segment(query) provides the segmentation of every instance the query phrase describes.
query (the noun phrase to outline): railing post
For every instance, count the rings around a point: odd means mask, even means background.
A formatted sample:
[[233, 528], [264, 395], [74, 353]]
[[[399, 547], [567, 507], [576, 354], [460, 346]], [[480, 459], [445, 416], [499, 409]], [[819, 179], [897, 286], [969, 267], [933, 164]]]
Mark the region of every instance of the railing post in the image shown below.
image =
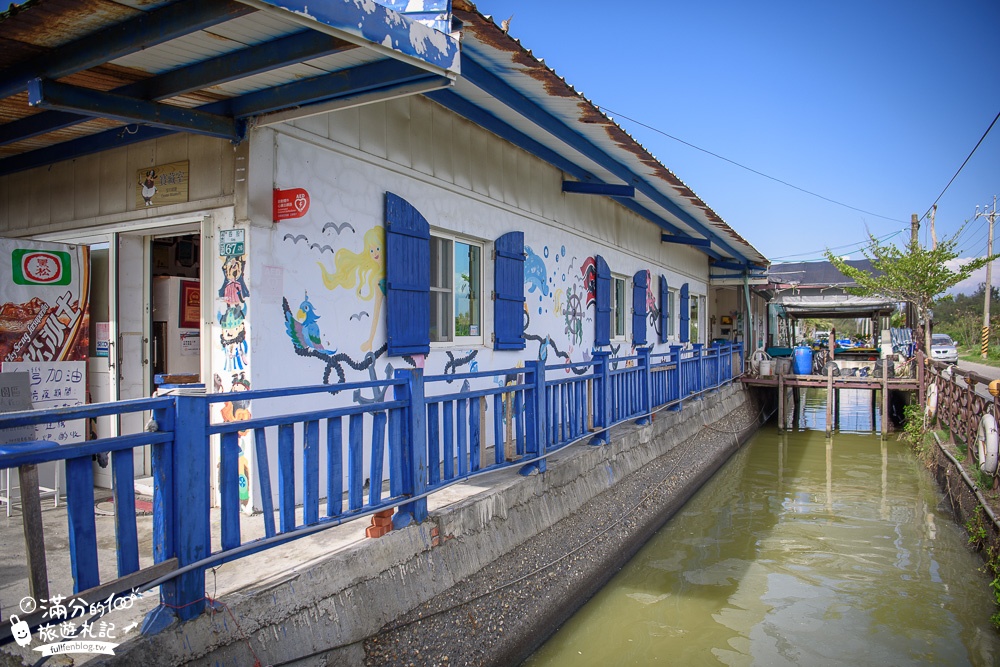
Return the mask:
[[[210, 514], [210, 465], [208, 427], [208, 405], [206, 397], [177, 395], [174, 406], [174, 440], [167, 455], [166, 449], [154, 458], [154, 484], [162, 485], [161, 515], [157, 518], [154, 504], [154, 557], [162, 560], [173, 556], [177, 557], [179, 569], [211, 555]], [[198, 616], [206, 607], [204, 568], [197, 567], [166, 582], [160, 586], [160, 605], [148, 614], [142, 628], [143, 634], [155, 634], [170, 625], [175, 618], [182, 621]], [[161, 470], [164, 462], [169, 462], [170, 471]]]
[[610, 380], [610, 363], [611, 352], [606, 350], [595, 351], [593, 356], [594, 370], [594, 427], [598, 432], [591, 440], [591, 445], [599, 445], [608, 444], [609, 440], [608, 429], [611, 425]]
[[[526, 386], [524, 405], [525, 412], [524, 417], [526, 424], [525, 432], [526, 436], [525, 448], [528, 459], [546, 454], [548, 448], [545, 375], [545, 364], [541, 361], [534, 360], [525, 362], [525, 370], [524, 377]], [[546, 460], [542, 459], [522, 466], [518, 472], [522, 475], [529, 475], [535, 472], [544, 473], [546, 469]]]
[[[396, 370], [394, 375], [396, 379], [404, 379], [407, 383], [394, 386], [394, 399], [408, 401], [409, 405], [405, 410], [406, 419], [405, 440], [402, 444], [402, 459], [403, 493], [412, 497], [423, 494], [427, 485], [426, 401], [425, 403], [423, 369], [410, 369]], [[393, 528], [401, 528], [412, 523], [420, 523], [427, 518], [427, 501], [425, 496], [416, 500], [400, 505], [397, 512], [393, 517]]]
[[700, 395], [705, 388], [706, 383], [704, 375], [704, 343], [694, 343], [692, 345], [697, 361], [697, 385], [694, 390]]
[[651, 420], [652, 404], [652, 380], [650, 364], [650, 355], [651, 351], [650, 347], [643, 347], [635, 349], [639, 357], [637, 365], [639, 369], [641, 386], [640, 407], [642, 414], [636, 422], [637, 425], [644, 425], [649, 424]]
[[670, 345], [670, 353], [676, 365], [674, 394], [677, 400], [677, 402], [671, 410], [678, 411], [682, 409], [682, 400], [684, 397], [682, 393], [684, 384], [683, 379], [682, 356], [683, 346], [679, 345]]

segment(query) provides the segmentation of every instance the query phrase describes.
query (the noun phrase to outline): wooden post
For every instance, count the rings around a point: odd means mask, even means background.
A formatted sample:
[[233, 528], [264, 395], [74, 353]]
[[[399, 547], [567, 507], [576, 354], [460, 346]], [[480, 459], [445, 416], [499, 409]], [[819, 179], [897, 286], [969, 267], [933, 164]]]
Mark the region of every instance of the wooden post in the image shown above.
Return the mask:
[[827, 368], [827, 386], [826, 415], [826, 421], [825, 432], [827, 437], [832, 436], [832, 406], [834, 389], [833, 391], [833, 381], [832, 368]]
[[785, 429], [785, 411], [784, 407], [785, 401], [784, 392], [785, 394], [784, 381], [784, 376], [780, 374], [778, 376], [778, 414], [779, 418], [778, 431], [781, 432]]
[[837, 430], [839, 431], [840, 399], [840, 394], [841, 390], [838, 388], [834, 388], [834, 423]]
[[22, 511], [22, 519], [27, 559], [30, 595], [37, 603], [49, 597], [46, 562], [37, 466], [32, 463], [18, 467], [19, 487]]
[[882, 376], [883, 374], [882, 403], [882, 436], [885, 437], [889, 431], [888, 406], [888, 365], [883, 363]]
[[802, 389], [794, 386], [792, 390], [793, 402], [793, 424], [796, 428], [792, 430], [797, 430], [801, 408], [801, 395]]

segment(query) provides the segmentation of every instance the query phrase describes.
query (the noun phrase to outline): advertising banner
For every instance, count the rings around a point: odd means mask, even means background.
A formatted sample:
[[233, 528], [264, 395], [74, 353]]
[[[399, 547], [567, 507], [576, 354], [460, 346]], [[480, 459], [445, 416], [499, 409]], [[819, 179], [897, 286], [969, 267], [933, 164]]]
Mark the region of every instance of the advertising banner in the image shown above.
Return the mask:
[[88, 355], [90, 278], [89, 247], [18, 239], [0, 238], [0, 362], [33, 361], [85, 361]]

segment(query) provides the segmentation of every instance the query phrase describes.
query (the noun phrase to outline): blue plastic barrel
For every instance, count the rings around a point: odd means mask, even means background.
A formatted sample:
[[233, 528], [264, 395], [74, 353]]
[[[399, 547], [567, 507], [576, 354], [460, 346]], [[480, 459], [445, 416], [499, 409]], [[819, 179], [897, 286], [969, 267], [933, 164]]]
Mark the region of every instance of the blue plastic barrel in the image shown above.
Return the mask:
[[813, 353], [811, 348], [804, 345], [794, 347], [794, 356], [793, 369], [795, 374], [800, 375], [809, 375], [812, 371], [812, 361]]

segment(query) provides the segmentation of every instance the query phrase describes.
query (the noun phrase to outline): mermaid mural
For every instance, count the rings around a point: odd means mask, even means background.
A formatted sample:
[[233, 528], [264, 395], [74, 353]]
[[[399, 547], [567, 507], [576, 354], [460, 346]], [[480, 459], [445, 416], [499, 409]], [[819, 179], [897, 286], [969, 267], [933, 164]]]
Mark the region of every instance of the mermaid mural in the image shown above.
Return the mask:
[[339, 249], [334, 256], [335, 269], [332, 273], [328, 271], [322, 262], [318, 262], [322, 272], [323, 283], [330, 291], [340, 287], [347, 289], [355, 289], [358, 298], [365, 301], [374, 301], [369, 337], [361, 346], [362, 353], [371, 351], [379, 320], [380, 312], [386, 289], [384, 256], [385, 232], [383, 226], [375, 226], [366, 232], [363, 238], [365, 247], [362, 252], [356, 253], [346, 248]]

